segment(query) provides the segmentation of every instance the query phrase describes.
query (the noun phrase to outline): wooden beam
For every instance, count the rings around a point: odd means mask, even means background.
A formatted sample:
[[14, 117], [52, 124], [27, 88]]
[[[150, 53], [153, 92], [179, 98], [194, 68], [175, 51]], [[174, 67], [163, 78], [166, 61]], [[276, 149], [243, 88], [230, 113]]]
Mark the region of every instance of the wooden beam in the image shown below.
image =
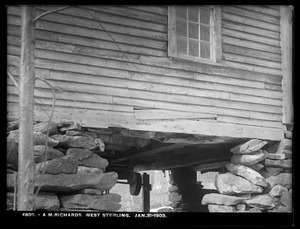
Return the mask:
[[212, 163], [202, 164], [195, 166], [194, 165], [191, 169], [195, 171], [201, 171], [210, 170], [223, 167], [227, 165], [229, 161], [228, 160], [226, 161]]
[[181, 159], [175, 160], [154, 162], [154, 163], [141, 164], [134, 166], [134, 171], [136, 172], [140, 171], [155, 170], [168, 170], [181, 167], [188, 167], [199, 164], [208, 163], [212, 163], [217, 160], [221, 160], [225, 161], [225, 160], [229, 161], [231, 157], [224, 157], [224, 156], [216, 158], [201, 158], [194, 156], [189, 156], [191, 157], [186, 157]]
[[[144, 149], [135, 153], [130, 154], [122, 157], [111, 160], [110, 163], [113, 163], [123, 161], [128, 159], [137, 158], [139, 157], [152, 155], [158, 153], [172, 150], [184, 147], [186, 145], [184, 144], [160, 144], [160, 147], [152, 149], [148, 149], [154, 147], [152, 146], [157, 144], [152, 144], [150, 147], [146, 147], [146, 149]], [[167, 146], [164, 146], [165, 145]]]
[[34, 52], [35, 53], [34, 39], [35, 33], [35, 24], [31, 21], [35, 13], [34, 7], [30, 6], [21, 6], [21, 19], [22, 23], [21, 28], [21, 53], [20, 70], [19, 93], [19, 138], [18, 169], [18, 176], [17, 191], [18, 189], [17, 207], [18, 211], [30, 211], [34, 210], [34, 170], [35, 172], [33, 153], [33, 136], [34, 96], [35, 70], [34, 60], [35, 60]]
[[293, 123], [293, 118], [294, 120], [293, 113], [294, 109], [293, 104], [293, 90], [292, 79], [293, 71], [292, 73], [293, 51], [293, 11], [291, 7], [285, 6], [280, 6], [280, 14], [281, 20], [280, 18], [281, 40], [282, 64], [282, 75], [283, 103], [283, 112], [282, 123]]
[[143, 212], [150, 212], [150, 196], [151, 186], [149, 180], [149, 174], [145, 173], [144, 172], [142, 177], [143, 183], [142, 185], [143, 189]]

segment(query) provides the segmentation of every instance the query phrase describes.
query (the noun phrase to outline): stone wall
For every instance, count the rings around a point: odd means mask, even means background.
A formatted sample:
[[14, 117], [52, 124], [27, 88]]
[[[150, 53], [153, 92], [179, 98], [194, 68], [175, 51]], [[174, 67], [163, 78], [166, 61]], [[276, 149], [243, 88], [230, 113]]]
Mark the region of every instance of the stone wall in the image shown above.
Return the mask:
[[[116, 211], [120, 209], [121, 196], [114, 193], [109, 193], [109, 191], [116, 183], [118, 178], [118, 174], [114, 172], [104, 172], [108, 165], [108, 161], [95, 153], [95, 149], [99, 152], [103, 152], [105, 146], [102, 140], [92, 133], [84, 132], [82, 127], [76, 123], [72, 122], [61, 123], [59, 124], [52, 122], [49, 129], [48, 146], [45, 147], [48, 122], [42, 122], [34, 125], [34, 150], [35, 172], [36, 176], [35, 183], [35, 190], [41, 188], [34, 200], [34, 210], [65, 211]], [[10, 123], [8, 127], [7, 146], [7, 210], [14, 210], [14, 203], [17, 203], [14, 191], [16, 184], [16, 179], [18, 168], [18, 148], [19, 134], [17, 124]]]
[[218, 193], [210, 193], [203, 196], [201, 203], [207, 206], [209, 212], [292, 212], [292, 141], [286, 137], [280, 142], [270, 145], [265, 141], [254, 139], [235, 147], [230, 150], [233, 154], [230, 162], [226, 165], [227, 173], [218, 174], [215, 178], [214, 183]]

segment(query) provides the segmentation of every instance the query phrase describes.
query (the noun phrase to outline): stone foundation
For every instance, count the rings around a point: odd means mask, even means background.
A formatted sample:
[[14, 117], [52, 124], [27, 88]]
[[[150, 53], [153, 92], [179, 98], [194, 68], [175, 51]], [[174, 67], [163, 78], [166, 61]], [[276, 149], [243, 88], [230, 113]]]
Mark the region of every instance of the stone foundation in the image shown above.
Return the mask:
[[[37, 211], [41, 210], [46, 211], [103, 211], [107, 212], [112, 211], [118, 211], [121, 207], [121, 196], [108, 192], [116, 183], [118, 179], [118, 174], [114, 172], [104, 172], [108, 165], [108, 161], [93, 152], [94, 148], [103, 152], [105, 146], [102, 140], [91, 134], [86, 134], [81, 126], [74, 122], [62, 123], [59, 124], [51, 122], [48, 141], [48, 147], [45, 146], [48, 121], [34, 125], [34, 158], [36, 169], [35, 191], [40, 187], [40, 191], [34, 199], [34, 209]], [[9, 125], [9, 134], [7, 138], [7, 165], [8, 169], [7, 178], [7, 210], [17, 209], [17, 197], [14, 193], [18, 168], [18, 138], [19, 134], [16, 126]]]
[[233, 154], [230, 161], [226, 166], [227, 172], [216, 176], [214, 182], [217, 189], [218, 193], [210, 193], [203, 196], [201, 203], [207, 206], [209, 212], [292, 212], [292, 163], [291, 159], [292, 151], [292, 141], [289, 139], [284, 139], [280, 142], [269, 146], [267, 142], [256, 139], [254, 139], [230, 149]]

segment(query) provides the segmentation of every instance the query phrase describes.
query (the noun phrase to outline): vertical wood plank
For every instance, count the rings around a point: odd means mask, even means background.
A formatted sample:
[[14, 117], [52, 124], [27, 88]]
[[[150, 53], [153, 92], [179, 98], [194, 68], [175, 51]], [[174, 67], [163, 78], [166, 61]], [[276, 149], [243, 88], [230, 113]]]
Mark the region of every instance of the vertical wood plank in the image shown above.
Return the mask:
[[281, 37], [282, 64], [282, 73], [283, 77], [282, 78], [283, 100], [283, 117], [282, 122], [288, 124], [293, 123], [293, 113], [294, 107], [293, 109], [292, 92], [292, 50], [293, 46], [292, 41], [293, 36], [292, 23], [293, 23], [292, 10], [289, 6], [280, 6], [280, 13], [281, 17], [280, 21]]

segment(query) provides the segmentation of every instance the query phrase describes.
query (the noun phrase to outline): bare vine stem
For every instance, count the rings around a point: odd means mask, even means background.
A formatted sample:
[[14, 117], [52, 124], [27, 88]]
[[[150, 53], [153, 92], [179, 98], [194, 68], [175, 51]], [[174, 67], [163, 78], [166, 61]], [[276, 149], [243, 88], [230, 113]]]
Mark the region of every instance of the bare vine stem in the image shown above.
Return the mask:
[[47, 11], [43, 13], [42, 13], [31, 20], [34, 22], [35, 22], [39, 19], [49, 14], [57, 12], [71, 7], [72, 6], [65, 6], [63, 7], [62, 7], [52, 10]]

